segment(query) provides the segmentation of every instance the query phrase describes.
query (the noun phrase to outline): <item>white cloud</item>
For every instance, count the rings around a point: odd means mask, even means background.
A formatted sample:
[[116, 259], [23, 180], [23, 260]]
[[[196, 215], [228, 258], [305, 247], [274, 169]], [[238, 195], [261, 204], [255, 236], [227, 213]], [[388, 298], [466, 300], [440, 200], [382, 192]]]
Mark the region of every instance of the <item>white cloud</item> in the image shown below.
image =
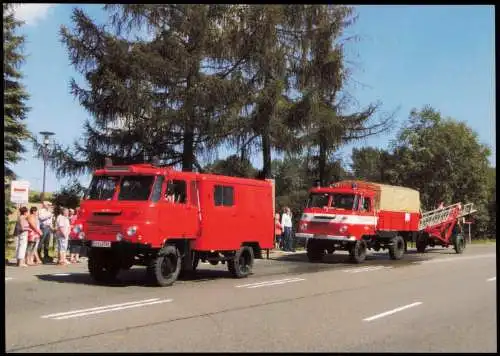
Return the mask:
[[14, 9], [15, 17], [19, 20], [24, 21], [27, 26], [36, 25], [37, 22], [42, 20], [48, 16], [51, 9], [58, 4], [15, 4]]

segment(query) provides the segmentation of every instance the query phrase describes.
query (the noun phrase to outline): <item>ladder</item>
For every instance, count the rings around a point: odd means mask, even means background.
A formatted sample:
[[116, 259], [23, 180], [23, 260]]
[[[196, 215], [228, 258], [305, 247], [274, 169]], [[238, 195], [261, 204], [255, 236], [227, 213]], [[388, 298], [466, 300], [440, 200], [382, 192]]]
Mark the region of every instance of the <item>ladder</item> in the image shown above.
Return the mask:
[[419, 223], [419, 230], [423, 230], [429, 227], [436, 226], [453, 219], [463, 217], [478, 210], [474, 209], [473, 203], [468, 203], [462, 206], [461, 203], [456, 203], [441, 209], [437, 209], [423, 213]]

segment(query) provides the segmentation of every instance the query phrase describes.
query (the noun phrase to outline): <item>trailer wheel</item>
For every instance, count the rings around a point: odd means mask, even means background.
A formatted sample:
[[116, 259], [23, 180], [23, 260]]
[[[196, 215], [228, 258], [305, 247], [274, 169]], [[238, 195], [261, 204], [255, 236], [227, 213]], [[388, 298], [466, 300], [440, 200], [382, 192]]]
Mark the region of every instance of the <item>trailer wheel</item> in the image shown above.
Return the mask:
[[244, 278], [251, 274], [254, 261], [254, 256], [253, 249], [249, 246], [242, 246], [239, 251], [237, 251], [233, 259], [228, 260], [228, 269], [231, 274], [236, 278]]
[[367, 247], [365, 241], [361, 240], [359, 240], [349, 246], [349, 254], [351, 261], [357, 263], [361, 263], [366, 259], [366, 255]]
[[416, 248], [418, 253], [425, 253], [425, 252], [427, 245], [427, 240], [425, 236], [419, 235], [416, 240]]
[[308, 242], [307, 249], [307, 256], [310, 262], [321, 262], [325, 253], [325, 249], [320, 246], [317, 245], [314, 240], [312, 240]]
[[117, 276], [121, 267], [116, 263], [114, 263], [113, 257], [111, 254], [107, 254], [94, 248], [89, 251], [88, 262], [88, 269], [91, 276], [96, 282], [109, 282], [114, 280]]
[[153, 259], [148, 267], [148, 275], [155, 284], [163, 287], [172, 285], [177, 279], [181, 270], [181, 259], [179, 251], [176, 246], [171, 245], [167, 245], [158, 252], [157, 256]]
[[465, 249], [466, 245], [465, 240], [462, 235], [457, 235], [454, 240], [454, 248], [457, 254], [462, 254]]
[[398, 235], [392, 239], [392, 244], [389, 248], [389, 252], [390, 258], [394, 260], [398, 260], [402, 258], [404, 254], [404, 247], [405, 243], [404, 239], [400, 236]]

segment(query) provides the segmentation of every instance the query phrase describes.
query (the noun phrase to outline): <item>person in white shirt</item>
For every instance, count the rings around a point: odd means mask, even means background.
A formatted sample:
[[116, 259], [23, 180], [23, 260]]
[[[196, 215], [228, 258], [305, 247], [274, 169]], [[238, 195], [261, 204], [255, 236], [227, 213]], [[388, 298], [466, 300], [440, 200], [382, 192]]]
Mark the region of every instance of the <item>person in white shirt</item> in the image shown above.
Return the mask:
[[62, 213], [57, 217], [56, 224], [56, 233], [58, 252], [59, 256], [58, 265], [65, 265], [70, 263], [66, 259], [66, 252], [68, 247], [68, 243], [70, 231], [69, 210], [68, 208], [63, 208]]
[[283, 251], [292, 251], [291, 241], [292, 227], [292, 217], [290, 208], [286, 207], [285, 207], [282, 215], [282, 219], [281, 223], [283, 230]]
[[[49, 201], [43, 201], [42, 206], [38, 213], [38, 217], [40, 222], [40, 229], [42, 230], [42, 234], [37, 248], [38, 257], [39, 255], [42, 259], [44, 263], [52, 262], [52, 258], [50, 258], [49, 253], [49, 246], [51, 238], [51, 229], [53, 214], [50, 209], [52, 205]], [[42, 258], [42, 247], [44, 253]]]

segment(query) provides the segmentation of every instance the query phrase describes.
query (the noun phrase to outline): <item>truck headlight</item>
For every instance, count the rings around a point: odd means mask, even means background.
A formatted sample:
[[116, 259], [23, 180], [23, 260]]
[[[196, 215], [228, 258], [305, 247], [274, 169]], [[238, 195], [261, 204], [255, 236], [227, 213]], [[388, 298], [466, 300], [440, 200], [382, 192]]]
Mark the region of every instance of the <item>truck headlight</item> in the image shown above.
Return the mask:
[[85, 234], [83, 231], [78, 234], [78, 238], [81, 240], [84, 240], [85, 238]]
[[117, 241], [121, 241], [123, 238], [123, 234], [119, 233], [116, 234], [116, 239]]
[[132, 236], [136, 234], [137, 232], [137, 226], [132, 226], [127, 229], [127, 234], [128, 236]]
[[344, 225], [345, 226], [341, 226], [339, 230], [342, 234], [343, 233], [347, 232], [348, 228], [348, 227]]

